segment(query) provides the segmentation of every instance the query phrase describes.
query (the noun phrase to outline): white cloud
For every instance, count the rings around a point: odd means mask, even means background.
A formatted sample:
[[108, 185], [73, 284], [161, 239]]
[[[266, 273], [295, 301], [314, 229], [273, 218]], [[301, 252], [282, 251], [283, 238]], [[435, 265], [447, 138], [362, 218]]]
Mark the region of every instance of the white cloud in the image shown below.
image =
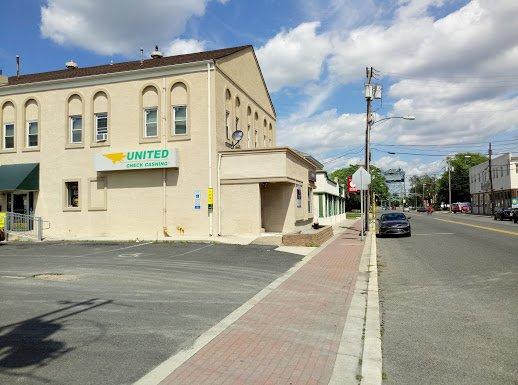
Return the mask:
[[[304, 85], [302, 92], [305, 97], [298, 112], [279, 124], [281, 137], [284, 143], [301, 147], [308, 151], [336, 151], [349, 142], [357, 142], [363, 138], [364, 114], [341, 114], [331, 109], [321, 114], [319, 110], [327, 98], [341, 85], [360, 80], [368, 64], [384, 72], [382, 83], [391, 85], [385, 89], [385, 115], [415, 115], [417, 119], [411, 122], [392, 120], [373, 127], [372, 141], [411, 144], [458, 144], [468, 141], [482, 141], [493, 135], [518, 132], [518, 65], [518, 41], [516, 37], [518, 33], [518, 2], [501, 0], [474, 0], [441, 18], [434, 17], [430, 11], [441, 7], [448, 2], [444, 0], [401, 0], [391, 20], [378, 22], [376, 18], [352, 29], [339, 28], [335, 25], [317, 35], [330, 40], [332, 53], [323, 59], [328, 72], [317, 81], [312, 77], [307, 77], [310, 83], [299, 82]], [[415, 163], [411, 162], [404, 166], [416, 173], [426, 169], [431, 160], [424, 158]], [[358, 138], [343, 137], [344, 127], [353, 129]], [[392, 110], [386, 110], [388, 97], [395, 101]]]
[[166, 55], [176, 55], [185, 54], [204, 51], [206, 42], [205, 41], [201, 41], [194, 39], [175, 39], [166, 47], [165, 52]]
[[184, 31], [186, 23], [192, 16], [203, 16], [207, 0], [186, 0], [178, 1], [156, 0], [107, 0], [102, 2], [91, 0], [72, 1], [68, 0], [48, 0], [41, 8], [41, 24], [40, 28], [42, 36], [50, 39], [59, 44], [77, 46], [103, 55], [122, 54], [126, 55], [137, 54], [140, 47], [152, 49], [155, 44], [164, 45], [171, 41]]
[[365, 124], [365, 116], [362, 114], [338, 114], [336, 109], [331, 109], [312, 116], [307, 118], [301, 117], [302, 118], [293, 117], [279, 122], [278, 141], [280, 145], [287, 144], [316, 155], [320, 155], [328, 151], [338, 150], [357, 145], [362, 143]]
[[322, 72], [324, 60], [331, 51], [330, 41], [328, 37], [317, 33], [320, 23], [316, 22], [301, 23], [294, 29], [287, 31], [282, 31], [257, 50], [257, 56], [270, 90], [273, 92], [287, 86], [300, 85], [309, 81], [314, 81], [319, 79]]

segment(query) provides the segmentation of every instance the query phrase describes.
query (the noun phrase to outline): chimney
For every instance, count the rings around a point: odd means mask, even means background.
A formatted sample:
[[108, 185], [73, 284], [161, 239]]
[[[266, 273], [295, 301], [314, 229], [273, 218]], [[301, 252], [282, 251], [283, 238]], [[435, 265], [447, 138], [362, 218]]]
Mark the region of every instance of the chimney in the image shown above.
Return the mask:
[[157, 44], [155, 47], [155, 49], [151, 54], [151, 56], [153, 59], [162, 58], [163, 56], [162, 52], [159, 51], [158, 46]]
[[144, 57], [144, 49], [142, 48], [140, 48], [140, 64], [143, 65]]
[[66, 61], [65, 67], [66, 65], [66, 68], [70, 70], [72, 69], [76, 69], [78, 68], [78, 64], [72, 60], [71, 60], [67, 62]]
[[0, 86], [5, 85], [9, 84], [8, 83], [8, 77], [3, 75], [1, 68], [0, 70]]

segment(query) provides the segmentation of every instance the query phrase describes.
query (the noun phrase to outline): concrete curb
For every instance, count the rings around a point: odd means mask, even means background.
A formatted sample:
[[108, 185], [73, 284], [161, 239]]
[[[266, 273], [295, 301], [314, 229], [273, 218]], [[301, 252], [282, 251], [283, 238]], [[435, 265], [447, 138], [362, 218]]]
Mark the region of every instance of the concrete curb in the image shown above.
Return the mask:
[[367, 303], [367, 296], [369, 269], [372, 239], [367, 236], [361, 256], [358, 275], [354, 291], [348, 311], [332, 375], [330, 380], [329, 385], [358, 385], [361, 374], [361, 361], [363, 358], [363, 343], [362, 339], [365, 320], [365, 314]]
[[377, 257], [375, 230], [370, 233], [371, 242], [367, 298], [363, 352], [361, 374], [361, 385], [382, 385], [382, 359], [381, 340], [380, 317], [379, 301], [378, 282]]
[[271, 283], [242, 305], [197, 338], [191, 347], [181, 350], [167, 359], [133, 384], [135, 385], [157, 385], [171, 373], [175, 370], [231, 325], [269, 294], [278, 287], [298, 270], [311, 260], [312, 258], [340, 236], [342, 232], [339, 232], [310, 253], [281, 276]]

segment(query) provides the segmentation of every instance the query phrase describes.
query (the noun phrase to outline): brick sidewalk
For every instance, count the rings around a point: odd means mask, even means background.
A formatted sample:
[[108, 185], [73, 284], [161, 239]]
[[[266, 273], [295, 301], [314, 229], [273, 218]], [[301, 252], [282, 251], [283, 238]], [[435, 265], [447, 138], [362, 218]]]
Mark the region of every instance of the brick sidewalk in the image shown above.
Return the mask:
[[348, 229], [315, 256], [272, 292], [163, 380], [160, 385], [250, 384], [328, 384], [332, 373], [349, 305], [354, 289], [363, 243], [358, 240], [360, 222], [356, 222], [353, 229]]

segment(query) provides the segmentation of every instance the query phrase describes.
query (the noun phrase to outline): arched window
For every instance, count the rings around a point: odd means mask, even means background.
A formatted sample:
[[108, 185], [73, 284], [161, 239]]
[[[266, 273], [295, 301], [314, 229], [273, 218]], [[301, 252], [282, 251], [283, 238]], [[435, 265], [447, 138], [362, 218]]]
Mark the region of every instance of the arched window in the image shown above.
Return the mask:
[[26, 125], [25, 140], [25, 144], [26, 148], [34, 149], [38, 149], [40, 145], [40, 141], [39, 112], [39, 106], [36, 100], [30, 99], [25, 102], [24, 108], [24, 120]]
[[258, 146], [258, 139], [259, 121], [259, 117], [257, 112], [255, 112], [254, 117], [254, 148], [257, 148]]
[[270, 122], [268, 131], [269, 141], [269, 145], [272, 146], [273, 146], [273, 128], [271, 123]]
[[148, 85], [142, 89], [141, 94], [141, 139], [145, 140], [148, 139], [157, 139], [160, 134], [160, 118], [159, 120], [160, 113], [159, 102], [160, 98], [158, 88], [152, 85]]
[[247, 127], [246, 131], [247, 141], [247, 148], [251, 148], [252, 134], [251, 129], [252, 131], [252, 111], [250, 106], [248, 106], [247, 109]]
[[234, 130], [232, 131], [236, 131], [240, 129], [240, 125], [241, 109], [241, 103], [239, 97], [236, 97], [235, 104], [235, 123]]
[[178, 82], [173, 85], [171, 91], [171, 97], [172, 111], [171, 109], [172, 135], [175, 137], [184, 137], [189, 135], [188, 114], [188, 105], [189, 103], [188, 96], [189, 98], [187, 86], [183, 82]]
[[263, 147], [266, 147], [267, 139], [267, 123], [266, 119], [263, 119], [263, 138]]
[[94, 94], [93, 101], [94, 125], [94, 142], [99, 143], [107, 143], [109, 140], [109, 120], [110, 104], [108, 96], [104, 91], [99, 91]]
[[2, 136], [2, 140], [0, 144], [0, 150], [15, 151], [16, 145], [16, 109], [14, 104], [10, 101], [6, 101], [2, 106], [0, 111], [1, 117], [1, 126], [0, 128]]
[[67, 115], [66, 113], [67, 122], [66, 126], [67, 130], [66, 134], [67, 140], [67, 145], [82, 145], [84, 138], [84, 127], [83, 123], [84, 109], [83, 101], [80, 95], [74, 94], [68, 98], [67, 103]]
[[230, 90], [226, 89], [225, 94], [225, 136], [228, 141], [230, 138], [230, 121], [231, 101], [231, 94]]

